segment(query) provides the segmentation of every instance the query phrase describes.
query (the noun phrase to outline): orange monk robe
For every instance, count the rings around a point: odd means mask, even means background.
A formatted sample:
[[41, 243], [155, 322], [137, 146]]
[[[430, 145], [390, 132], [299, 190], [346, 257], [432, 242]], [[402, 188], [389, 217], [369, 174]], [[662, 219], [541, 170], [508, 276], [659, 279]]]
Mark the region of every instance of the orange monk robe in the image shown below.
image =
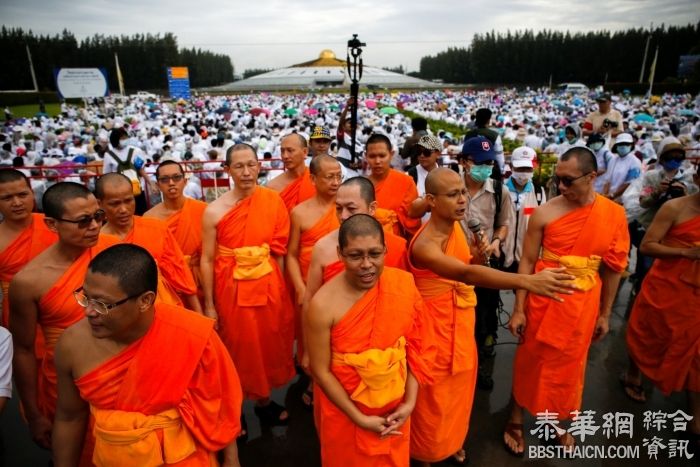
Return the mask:
[[297, 178], [289, 184], [279, 193], [289, 213], [296, 206], [302, 202], [313, 197], [316, 193], [315, 187], [311, 181], [310, 176], [310, 172], [308, 168], [306, 168], [302, 176]]
[[189, 198], [186, 198], [182, 209], [168, 217], [165, 221], [168, 229], [178, 244], [189, 266], [197, 285], [201, 283], [201, 276], [199, 267], [202, 245], [202, 220], [207, 204], [201, 201]]
[[20, 233], [4, 250], [0, 252], [0, 283], [2, 287], [2, 326], [9, 327], [9, 299], [8, 301], [9, 284], [14, 275], [18, 272], [32, 259], [44, 250], [49, 246], [57, 241], [57, 235], [48, 229], [44, 222], [44, 214], [31, 213], [32, 219], [31, 224]]
[[[288, 241], [290, 222], [286, 207], [277, 193], [264, 187], [257, 187], [251, 196], [243, 200], [222, 217], [217, 226], [217, 249], [214, 264], [214, 298], [219, 320], [219, 333], [232, 358], [240, 377], [245, 398], [258, 399], [269, 397], [272, 388], [284, 385], [294, 377], [295, 371], [292, 357], [294, 333], [294, 311], [284, 278], [277, 262], [272, 255], [285, 256]], [[269, 272], [258, 278], [245, 280], [233, 278], [237, 268], [236, 258], [230, 250], [245, 247], [259, 247], [265, 243], [269, 248], [269, 257], [261, 263]]]
[[159, 273], [158, 294], [158, 301], [179, 306], [184, 306], [179, 295], [195, 295], [197, 290], [196, 285], [188, 264], [180, 247], [164, 222], [155, 218], [146, 218], [138, 216], [134, 216], [133, 228], [121, 242], [133, 244], [143, 247], [153, 256], [158, 266]]
[[411, 177], [391, 168], [388, 175], [383, 181], [375, 184], [376, 201], [379, 208], [387, 209], [396, 213], [398, 222], [394, 224], [393, 229], [394, 233], [398, 234], [402, 234], [410, 236], [416, 232], [421, 224], [421, 218], [412, 218], [408, 216], [408, 211], [411, 204], [418, 196], [416, 185]]
[[[461, 449], [467, 435], [476, 381], [478, 364], [477, 351], [474, 336], [476, 297], [472, 286], [443, 278], [428, 270], [409, 265], [434, 327], [435, 341], [438, 349], [433, 368], [434, 383], [420, 387], [415, 408], [412, 414], [411, 457], [424, 462], [437, 462], [447, 458]], [[469, 265], [471, 255], [467, 241], [459, 224], [455, 223], [444, 252]], [[421, 234], [425, 224], [414, 238]]]
[[[640, 292], [635, 301], [626, 335], [629, 354], [644, 374], [666, 395], [676, 391], [700, 392], [700, 301], [700, 261], [683, 258], [658, 258], [654, 262], [642, 285]], [[670, 228], [662, 243], [669, 246], [686, 248], [700, 246], [700, 215]]]
[[82, 286], [88, 266], [93, 257], [103, 250], [116, 243], [113, 237], [100, 235], [97, 245], [83, 252], [44, 295], [40, 298], [39, 303], [38, 323], [42, 330], [45, 341], [45, 352], [39, 372], [37, 385], [38, 401], [38, 408], [48, 419], [53, 420], [55, 414], [57, 397], [57, 377], [55, 368], [54, 357], [55, 346], [60, 336], [65, 329], [85, 317], [85, 309], [78, 304], [74, 297], [73, 292]]
[[311, 261], [312, 251], [315, 244], [327, 234], [334, 230], [339, 228], [339, 223], [336, 214], [334, 205], [331, 205], [327, 211], [321, 217], [312, 227], [301, 233], [300, 238], [298, 259], [300, 266], [302, 277], [306, 282], [308, 271]]
[[[75, 381], [82, 398], [89, 403], [94, 420], [95, 448], [92, 460], [97, 465], [151, 465], [210, 466], [219, 465], [214, 454], [229, 444], [240, 431], [240, 416], [242, 401], [240, 382], [234, 366], [227, 351], [213, 328], [214, 321], [179, 307], [160, 303], [156, 305], [153, 323], [145, 335], [117, 355], [102, 363]], [[169, 429], [154, 425], [160, 422], [168, 423]]]
[[[340, 227], [335, 210], [335, 205], [331, 205], [327, 211], [321, 217], [312, 227], [301, 233], [300, 237], [298, 259], [303, 280], [306, 282], [308, 275], [308, 271], [311, 261], [312, 251], [315, 244], [328, 233]], [[297, 337], [297, 357], [300, 362], [304, 353], [303, 338], [302, 340], [301, 306], [296, 306], [297, 315], [295, 318], [295, 334]], [[289, 280], [288, 285], [289, 291], [293, 289]]]
[[[540, 295], [528, 294], [525, 307], [527, 322], [522, 344], [517, 347], [514, 364], [513, 394], [517, 403], [533, 414], [547, 410], [557, 414], [560, 419], [572, 418], [571, 411], [580, 409], [588, 350], [591, 343], [600, 308], [601, 282], [595, 263], [603, 262], [611, 271], [620, 272], [626, 268], [629, 248], [629, 235], [624, 211], [622, 207], [597, 194], [594, 203], [570, 212], [545, 226], [543, 241], [544, 256], [549, 252], [560, 260], [539, 258], [535, 266], [535, 272], [567, 262], [588, 261], [591, 269], [588, 278], [577, 278], [577, 285], [582, 286], [588, 283], [591, 288], [585, 291], [577, 291], [572, 295], [561, 295], [562, 303]], [[576, 275], [580, 273], [570, 267], [566, 271]]]
[[[435, 355], [431, 326], [425, 322], [425, 313], [420, 296], [409, 273], [397, 269], [385, 267], [377, 284], [363, 295], [332, 328], [330, 342], [334, 356], [331, 365], [331, 371], [352, 399], [363, 381], [355, 368], [340, 361], [337, 356], [341, 354], [356, 354], [374, 349], [383, 350], [394, 347], [400, 338], [404, 338], [406, 354], [401, 364], [406, 364], [421, 385], [429, 383], [431, 379], [430, 365]], [[361, 429], [356, 425], [334, 404], [325, 395], [318, 385], [314, 385], [314, 399], [315, 419], [320, 439], [322, 464], [326, 467], [409, 466], [409, 439], [411, 435], [411, 421], [407, 421], [399, 430], [404, 434], [380, 439], [376, 433]], [[366, 400], [360, 395], [356, 396], [355, 403], [364, 414], [385, 416], [391, 413], [403, 400], [403, 385], [397, 398], [381, 406], [371, 408], [356, 399]]]

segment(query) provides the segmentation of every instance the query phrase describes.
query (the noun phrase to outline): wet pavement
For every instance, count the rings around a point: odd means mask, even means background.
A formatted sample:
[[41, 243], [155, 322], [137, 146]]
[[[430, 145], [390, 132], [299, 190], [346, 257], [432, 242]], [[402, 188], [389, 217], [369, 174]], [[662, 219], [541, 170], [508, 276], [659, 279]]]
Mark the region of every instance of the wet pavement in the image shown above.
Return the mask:
[[[513, 355], [516, 349], [515, 340], [506, 329], [500, 329], [496, 355], [485, 363], [493, 368], [495, 387], [491, 392], [477, 390], [475, 398], [469, 433], [465, 446], [472, 466], [517, 466], [525, 464], [529, 466], [679, 466], [696, 465], [696, 460], [669, 458], [669, 440], [681, 438], [673, 430], [671, 421], [667, 421], [667, 429], [645, 431], [642, 414], [647, 410], [673, 413], [680, 409], [687, 411], [684, 394], [675, 394], [668, 398], [646, 384], [648, 403], [640, 404], [629, 400], [622, 391], [618, 378], [626, 366], [627, 358], [624, 339], [624, 318], [629, 299], [631, 287], [629, 283], [623, 283], [611, 319], [610, 333], [603, 341], [592, 346], [589, 354], [582, 410], [594, 410], [594, 424], [599, 427], [596, 433], [577, 444], [588, 451], [585, 459], [544, 459], [526, 455], [522, 459], [511, 456], [503, 448], [502, 431], [508, 417]], [[244, 410], [249, 428], [249, 440], [239, 451], [242, 467], [272, 467], [285, 466], [312, 467], [320, 465], [319, 444], [314, 430], [312, 413], [302, 407], [301, 398], [305, 383], [296, 379], [289, 387], [275, 392], [272, 397], [279, 403], [286, 403], [290, 414], [289, 426], [262, 431], [251, 403], [245, 403]], [[49, 454], [32, 444], [27, 427], [20, 421], [16, 396], [0, 417], [3, 466], [48, 466]], [[603, 413], [631, 413], [634, 417], [632, 438], [626, 436], [606, 438], [603, 433]], [[618, 446], [630, 446], [639, 453], [635, 459], [592, 458], [593, 449], [606, 450]], [[651, 439], [657, 435], [665, 447], [658, 450], [658, 460], [650, 459], [644, 439]], [[530, 416], [526, 418], [526, 443], [535, 449], [542, 444], [530, 431], [535, 428], [534, 418]], [[511, 292], [501, 292], [505, 310], [511, 311], [514, 296]], [[507, 316], [502, 314], [502, 322], [507, 321]]]

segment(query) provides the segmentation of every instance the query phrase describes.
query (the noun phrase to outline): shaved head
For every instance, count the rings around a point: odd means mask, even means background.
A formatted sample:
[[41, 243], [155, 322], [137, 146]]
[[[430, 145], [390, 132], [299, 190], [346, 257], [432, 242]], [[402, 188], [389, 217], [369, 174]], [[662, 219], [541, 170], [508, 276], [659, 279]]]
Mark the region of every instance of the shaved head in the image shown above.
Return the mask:
[[429, 172], [425, 181], [425, 192], [434, 195], [441, 191], [447, 183], [455, 181], [461, 181], [459, 174], [448, 168], [438, 168]]
[[104, 200], [104, 191], [106, 186], [113, 186], [121, 184], [125, 184], [132, 188], [132, 183], [130, 179], [121, 173], [113, 172], [114, 173], [109, 173], [102, 176], [96, 181], [94, 195], [100, 200]]
[[340, 167], [340, 163], [332, 156], [322, 154], [315, 157], [311, 160], [309, 168], [311, 175], [317, 175], [321, 173], [323, 164], [333, 164], [333, 168]]
[[341, 250], [345, 248], [349, 242], [349, 239], [357, 237], [378, 237], [382, 246], [385, 246], [384, 232], [382, 226], [374, 217], [367, 214], [355, 214], [342, 223], [339, 230], [338, 239]]
[[597, 172], [597, 161], [595, 156], [591, 150], [586, 147], [575, 146], [564, 152], [560, 158], [560, 161], [564, 162], [570, 159], [576, 159], [579, 169], [584, 175], [592, 172]]
[[78, 198], [87, 199], [92, 197], [92, 193], [83, 185], [75, 182], [59, 182], [47, 189], [42, 198], [42, 205], [44, 209], [45, 216], [51, 218], [58, 219], [62, 217], [64, 213], [65, 204], [69, 201]]
[[305, 137], [301, 135], [298, 133], [292, 133], [283, 137], [281, 141], [283, 141], [289, 138], [294, 138], [298, 143], [301, 148], [308, 148], [308, 143]]
[[30, 183], [28, 179], [25, 174], [15, 169], [0, 169], [0, 184], [18, 181], [24, 181], [28, 187], [31, 187]]
[[360, 196], [366, 204], [368, 206], [376, 200], [375, 190], [373, 184], [368, 178], [361, 176], [357, 176], [346, 180], [341, 184], [341, 187], [351, 187], [355, 186], [359, 187]]

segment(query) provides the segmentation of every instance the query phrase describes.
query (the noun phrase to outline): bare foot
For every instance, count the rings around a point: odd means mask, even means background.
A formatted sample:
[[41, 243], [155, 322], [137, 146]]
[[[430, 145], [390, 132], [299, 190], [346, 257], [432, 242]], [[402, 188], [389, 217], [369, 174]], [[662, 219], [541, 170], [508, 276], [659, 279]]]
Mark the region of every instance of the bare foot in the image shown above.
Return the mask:
[[522, 423], [518, 423], [508, 422], [504, 431], [503, 438], [506, 449], [508, 452], [515, 456], [520, 457], [524, 455], [525, 447], [523, 427]]

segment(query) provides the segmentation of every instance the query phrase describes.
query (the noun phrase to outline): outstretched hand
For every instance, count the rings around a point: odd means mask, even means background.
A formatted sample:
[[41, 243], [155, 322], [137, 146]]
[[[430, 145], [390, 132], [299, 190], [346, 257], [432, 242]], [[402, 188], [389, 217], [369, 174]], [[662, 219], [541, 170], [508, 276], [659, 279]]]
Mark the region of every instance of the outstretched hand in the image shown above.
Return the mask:
[[577, 288], [573, 282], [575, 278], [574, 276], [565, 272], [567, 270], [563, 267], [558, 268], [547, 268], [534, 275], [529, 276], [529, 287], [527, 287], [529, 292], [548, 297], [563, 303], [563, 299], [557, 294], [562, 294], [571, 295]]

